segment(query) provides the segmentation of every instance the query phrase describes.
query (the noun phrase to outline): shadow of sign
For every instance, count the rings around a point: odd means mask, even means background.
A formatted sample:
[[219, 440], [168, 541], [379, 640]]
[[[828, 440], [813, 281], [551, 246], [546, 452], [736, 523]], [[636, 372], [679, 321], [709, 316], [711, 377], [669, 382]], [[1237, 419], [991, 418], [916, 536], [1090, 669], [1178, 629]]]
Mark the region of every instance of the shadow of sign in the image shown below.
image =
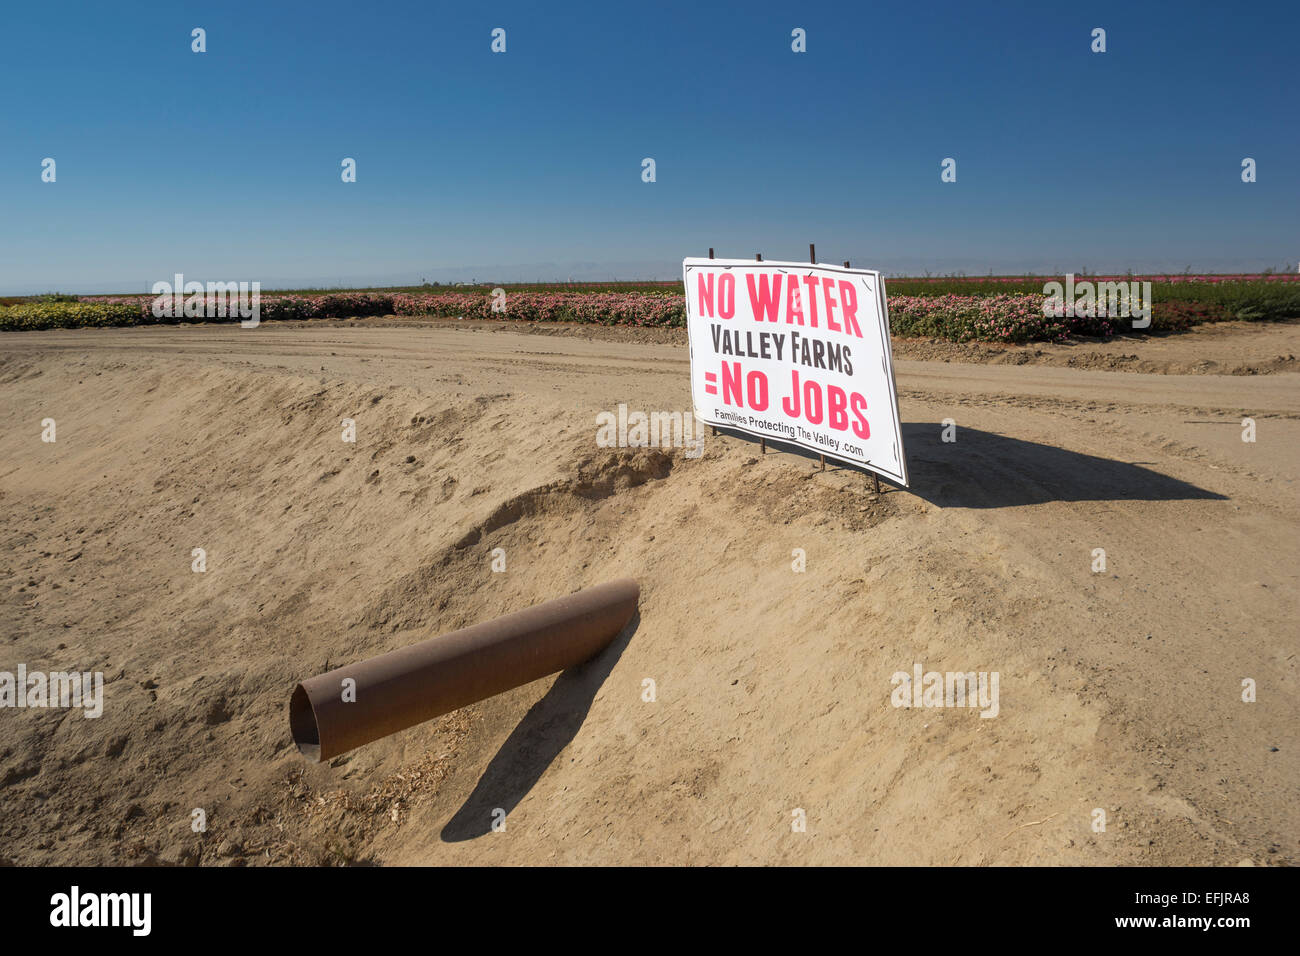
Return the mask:
[[459, 842], [473, 839], [491, 832], [494, 811], [501, 808], [508, 816], [529, 792], [552, 762], [573, 739], [586, 717], [597, 692], [614, 667], [639, 625], [639, 609], [606, 649], [586, 663], [562, 672], [542, 698], [532, 706], [491, 760], [470, 795], [443, 828], [440, 835], [443, 842]]
[[912, 483], [910, 491], [927, 501], [942, 507], [988, 508], [1011, 507], [1061, 501], [1105, 501], [1228, 500], [1224, 496], [1135, 464], [1084, 454], [1053, 445], [1042, 444], [959, 426], [955, 430], [955, 442], [942, 442], [942, 423], [904, 423], [902, 429]]
[[[1088, 455], [1052, 445], [1041, 444], [957, 425], [954, 442], [942, 442], [942, 423], [903, 423], [901, 431], [913, 494], [940, 507], [1001, 508], [1061, 501], [1097, 501], [1228, 500], [1225, 496], [1131, 463]], [[817, 453], [769, 437], [767, 452], [794, 455], [817, 465]], [[739, 430], [716, 425], [718, 433], [751, 442], [754, 456], [760, 454], [758, 437]], [[826, 468], [869, 474], [865, 469], [827, 457]], [[892, 482], [882, 476], [882, 484]]]

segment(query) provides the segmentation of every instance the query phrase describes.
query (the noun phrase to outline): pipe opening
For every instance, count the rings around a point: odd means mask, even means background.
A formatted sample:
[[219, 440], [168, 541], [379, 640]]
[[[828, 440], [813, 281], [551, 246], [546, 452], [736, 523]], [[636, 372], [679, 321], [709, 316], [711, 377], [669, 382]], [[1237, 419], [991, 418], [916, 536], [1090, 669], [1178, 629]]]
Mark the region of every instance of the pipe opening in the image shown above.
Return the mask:
[[290, 714], [291, 734], [299, 752], [304, 756], [314, 761], [320, 761], [320, 736], [316, 717], [309, 697], [303, 686], [299, 684], [291, 697]]

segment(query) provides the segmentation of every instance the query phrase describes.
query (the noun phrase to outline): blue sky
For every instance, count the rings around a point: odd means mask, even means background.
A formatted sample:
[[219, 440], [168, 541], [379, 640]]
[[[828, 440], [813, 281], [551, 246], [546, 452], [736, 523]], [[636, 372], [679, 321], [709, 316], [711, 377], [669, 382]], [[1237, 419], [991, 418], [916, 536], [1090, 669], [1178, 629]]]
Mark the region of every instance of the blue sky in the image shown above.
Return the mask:
[[[180, 271], [193, 280], [260, 280], [263, 286], [389, 284], [429, 281], [676, 278], [687, 254], [803, 259], [812, 240], [822, 258], [896, 273], [1253, 270], [1300, 261], [1300, 139], [1296, 9], [1292, 3], [790, 3], [520, 4], [167, 2], [8, 5], [0, 74], [0, 293], [139, 291]], [[1107, 29], [1107, 53], [1090, 52], [1092, 28]], [[357, 159], [357, 183], [340, 182], [342, 158]], [[940, 182], [942, 158], [957, 159], [957, 183]], [[40, 182], [42, 158], [57, 160], [57, 183]], [[1257, 160], [1258, 182], [1241, 183], [1242, 158]], [[207, 30], [207, 53], [191, 53], [192, 28]], [[807, 30], [807, 53], [791, 52], [791, 29]], [[492, 28], [506, 29], [506, 53], [490, 52]], [[657, 182], [641, 182], [642, 158], [655, 158]]]

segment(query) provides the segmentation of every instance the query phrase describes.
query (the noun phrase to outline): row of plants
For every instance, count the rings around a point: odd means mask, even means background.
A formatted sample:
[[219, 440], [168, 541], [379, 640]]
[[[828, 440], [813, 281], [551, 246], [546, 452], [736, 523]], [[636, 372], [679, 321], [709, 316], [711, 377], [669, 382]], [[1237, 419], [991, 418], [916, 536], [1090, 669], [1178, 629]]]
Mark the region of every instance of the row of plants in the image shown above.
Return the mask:
[[[320, 294], [266, 294], [260, 298], [261, 321], [378, 316], [425, 316], [681, 328], [686, 320], [680, 283], [637, 291], [581, 291], [568, 288], [526, 290], [507, 286], [504, 295], [494, 295], [490, 287], [427, 292], [331, 292]], [[956, 341], [1004, 341], [1058, 340], [1072, 336], [1107, 336], [1130, 329], [1127, 319], [1044, 316], [1042, 285], [1034, 278], [1032, 288], [974, 280], [945, 280], [918, 294], [909, 280], [887, 280], [891, 326], [895, 335], [936, 337]], [[1152, 330], [1169, 332], [1205, 322], [1233, 319], [1261, 320], [1300, 317], [1300, 283], [1279, 283], [1256, 279], [1208, 283], [1153, 284]], [[81, 297], [51, 295], [0, 305], [0, 330], [18, 330], [143, 325], [232, 320], [208, 316], [201, 302], [196, 314], [176, 318], [154, 316], [155, 297], [149, 295]], [[949, 289], [948, 282], [961, 282], [960, 292]]]
[[[1075, 276], [1076, 282], [1151, 282], [1153, 318], [1163, 315], [1177, 326], [1180, 317], [1193, 317], [1202, 312], [1207, 312], [1211, 321], [1238, 319], [1250, 321], [1300, 317], [1300, 275], [1248, 277], [1206, 276]], [[1042, 295], [1047, 282], [1064, 283], [1064, 276], [997, 278], [886, 279], [889, 295], [940, 297], [952, 295], [977, 296], [1013, 294]]]
[[[1042, 294], [1021, 293], [978, 296], [909, 296], [889, 293], [888, 300], [891, 329], [896, 336], [939, 338], [957, 342], [980, 341], [1021, 343], [1031, 341], [1059, 341], [1078, 336], [1105, 337], [1132, 330], [1131, 319], [1102, 316], [1044, 316]], [[1174, 302], [1153, 308], [1149, 330], [1161, 332], [1185, 330], [1193, 325], [1216, 320], [1216, 311], [1193, 303]]]
[[[490, 290], [473, 292], [397, 293], [330, 293], [319, 295], [261, 295], [259, 306], [260, 321], [363, 317], [387, 315], [452, 317], [456, 318], [672, 327], [685, 326], [684, 301], [679, 287], [650, 292], [509, 292], [502, 296], [492, 296]], [[86, 297], [74, 303], [51, 301], [28, 302], [0, 308], [0, 330], [26, 330], [94, 326], [172, 324], [179, 322], [229, 321], [225, 318], [209, 317], [206, 302], [196, 302], [186, 315], [182, 299], [176, 300], [179, 317], [155, 316], [153, 296]]]

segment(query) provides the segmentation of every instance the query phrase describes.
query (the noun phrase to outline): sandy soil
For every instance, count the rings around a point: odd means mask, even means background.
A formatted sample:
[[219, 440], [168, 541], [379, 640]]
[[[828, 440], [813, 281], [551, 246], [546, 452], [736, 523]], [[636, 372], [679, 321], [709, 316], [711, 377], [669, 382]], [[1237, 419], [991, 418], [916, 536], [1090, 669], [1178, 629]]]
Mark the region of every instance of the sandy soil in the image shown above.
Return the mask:
[[[899, 343], [897, 370], [912, 488], [871, 495], [866, 477], [727, 436], [709, 437], [698, 460], [677, 451], [597, 448], [595, 414], [606, 409], [688, 409], [687, 352], [671, 335], [437, 323], [396, 329], [369, 322], [4, 334], [0, 341], [0, 668], [103, 670], [108, 681], [102, 718], [61, 710], [0, 710], [0, 855], [16, 863], [515, 863], [1294, 864], [1300, 856], [1300, 709], [1295, 622], [1300, 561], [1300, 377], [1285, 357], [1298, 351], [1296, 325], [1237, 328], [1165, 339], [1119, 371], [1063, 367], [1081, 346], [1023, 349], [1024, 362]], [[327, 669], [625, 574], [644, 589], [635, 623], [597, 660], [321, 764], [307, 765], [289, 741], [287, 703], [296, 681]], [[998, 671], [1001, 710], [893, 708], [891, 676], [919, 662], [929, 671]], [[357, 443], [340, 441], [342, 418], [356, 419]], [[1110, 355], [1139, 350], [1123, 341], [1089, 348]], [[43, 418], [57, 420], [57, 443], [40, 441]], [[1241, 442], [1243, 416], [1256, 419], [1257, 442]], [[207, 549], [207, 572], [191, 571], [194, 547]], [[491, 572], [491, 550], [506, 550], [506, 573]], [[194, 808], [206, 810], [207, 832], [190, 831]], [[1257, 682], [1258, 701], [1242, 702], [1243, 678]], [[1106, 549], [1107, 572], [1093, 573], [1093, 549]], [[806, 810], [807, 832], [791, 832], [794, 809]], [[941, 442], [941, 421], [952, 418], [957, 441]], [[807, 571], [792, 571], [792, 550], [806, 551]], [[490, 830], [494, 809], [507, 810], [505, 831]]]
[[[897, 338], [893, 341], [895, 357], [940, 362], [1051, 366], [1171, 374], [1212, 374], [1251, 375], [1300, 371], [1300, 321], [1263, 323], [1229, 322], [1206, 324], [1181, 333], [1152, 335], [1126, 335], [1107, 339], [1079, 339], [1057, 344], [954, 343], [939, 339]], [[600, 341], [687, 345], [686, 329], [584, 326], [576, 324], [434, 319], [387, 316], [350, 319], [333, 319], [289, 324], [325, 328], [355, 327], [376, 328], [470, 328], [481, 331], [581, 338]]]

